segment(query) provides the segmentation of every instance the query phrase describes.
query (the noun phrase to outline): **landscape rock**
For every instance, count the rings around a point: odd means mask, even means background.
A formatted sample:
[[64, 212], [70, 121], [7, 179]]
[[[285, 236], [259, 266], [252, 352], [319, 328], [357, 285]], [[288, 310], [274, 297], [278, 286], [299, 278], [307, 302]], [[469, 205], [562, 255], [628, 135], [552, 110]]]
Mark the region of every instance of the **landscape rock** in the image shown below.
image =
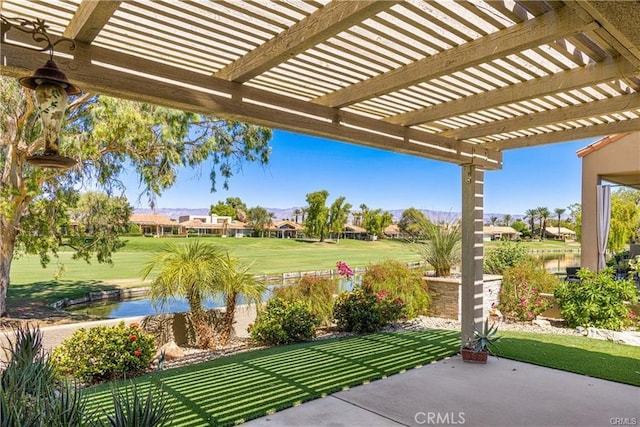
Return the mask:
[[153, 360], [159, 360], [163, 352], [165, 356], [164, 359], [166, 361], [170, 361], [179, 359], [184, 357], [185, 353], [183, 349], [178, 346], [174, 341], [172, 341], [167, 343], [160, 347]]
[[635, 346], [640, 346], [640, 332], [628, 331], [624, 331], [620, 332], [592, 327], [586, 328], [586, 335], [584, 332], [584, 328], [579, 327], [578, 330], [588, 337], [591, 338], [611, 341], [617, 343]]
[[532, 321], [532, 324], [544, 329], [548, 329], [551, 328], [551, 324], [550, 321], [542, 319], [536, 319]]

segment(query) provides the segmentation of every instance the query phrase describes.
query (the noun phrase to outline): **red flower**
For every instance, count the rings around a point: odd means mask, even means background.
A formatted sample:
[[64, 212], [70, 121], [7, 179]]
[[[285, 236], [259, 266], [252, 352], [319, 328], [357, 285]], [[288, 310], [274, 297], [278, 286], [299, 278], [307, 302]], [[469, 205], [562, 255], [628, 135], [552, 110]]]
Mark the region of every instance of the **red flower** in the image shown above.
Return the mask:
[[137, 340], [137, 336], [133, 335], [129, 335], [131, 336], [129, 338], [131, 342], [135, 342]]
[[140, 350], [136, 350], [135, 349], [134, 354], [136, 357], [140, 357], [142, 355], [142, 351]]

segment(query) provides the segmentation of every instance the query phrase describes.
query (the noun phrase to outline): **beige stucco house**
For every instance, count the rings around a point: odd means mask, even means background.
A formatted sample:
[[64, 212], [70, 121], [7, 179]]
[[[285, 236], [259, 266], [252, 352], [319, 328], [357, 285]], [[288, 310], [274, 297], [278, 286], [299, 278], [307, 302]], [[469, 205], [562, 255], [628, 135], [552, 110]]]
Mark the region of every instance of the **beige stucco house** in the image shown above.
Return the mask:
[[604, 184], [621, 185], [640, 189], [640, 132], [612, 135], [601, 139], [578, 151], [577, 155], [582, 159], [582, 213], [581, 266], [597, 271], [598, 257], [597, 218], [597, 186]]

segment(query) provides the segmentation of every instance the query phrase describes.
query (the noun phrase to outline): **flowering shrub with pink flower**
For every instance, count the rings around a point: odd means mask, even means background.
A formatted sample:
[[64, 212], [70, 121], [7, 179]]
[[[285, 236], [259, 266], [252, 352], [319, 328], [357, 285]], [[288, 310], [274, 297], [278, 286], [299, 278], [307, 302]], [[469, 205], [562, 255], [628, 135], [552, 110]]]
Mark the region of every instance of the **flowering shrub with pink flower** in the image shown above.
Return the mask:
[[[385, 290], [373, 291], [362, 286], [357, 286], [350, 292], [344, 292], [338, 296], [333, 308], [334, 318], [339, 329], [359, 333], [365, 333], [378, 331], [387, 324], [406, 317], [406, 304], [402, 298], [394, 296], [392, 292]], [[340, 275], [344, 277], [351, 277], [354, 273], [345, 263], [339, 262], [337, 266]]]
[[543, 269], [530, 262], [523, 262], [512, 267], [505, 269], [503, 273], [503, 280], [499, 295], [499, 301], [498, 308], [508, 319], [524, 321], [534, 320], [540, 314], [550, 308], [552, 301], [541, 296], [542, 289], [552, 291], [559, 282], [558, 278], [555, 275], [548, 273]]
[[60, 374], [74, 378], [87, 384], [133, 376], [142, 373], [149, 367], [150, 363], [156, 352], [154, 336], [143, 331], [136, 322], [126, 327], [124, 321], [115, 326], [98, 326], [87, 329], [81, 328], [75, 331], [72, 335], [53, 351], [52, 358]]

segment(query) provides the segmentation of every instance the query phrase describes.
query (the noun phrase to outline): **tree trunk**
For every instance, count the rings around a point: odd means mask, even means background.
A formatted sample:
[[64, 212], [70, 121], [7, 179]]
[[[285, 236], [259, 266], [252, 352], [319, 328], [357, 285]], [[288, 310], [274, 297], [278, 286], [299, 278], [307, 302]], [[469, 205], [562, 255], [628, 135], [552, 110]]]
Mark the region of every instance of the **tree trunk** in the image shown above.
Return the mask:
[[215, 330], [208, 323], [206, 317], [206, 313], [202, 306], [202, 298], [198, 291], [193, 290], [186, 296], [189, 303], [196, 334], [196, 339], [199, 347], [203, 349], [215, 348]]
[[8, 317], [6, 300], [7, 292], [10, 281], [10, 272], [12, 260], [14, 254], [14, 250], [17, 233], [16, 232], [16, 228], [11, 224], [7, 224], [3, 218], [0, 218], [0, 317]]
[[223, 323], [221, 332], [220, 337], [220, 342], [222, 345], [226, 345], [230, 339], [233, 326], [234, 319], [235, 313], [237, 292], [232, 292], [226, 296], [226, 305], [225, 314], [223, 318]]

